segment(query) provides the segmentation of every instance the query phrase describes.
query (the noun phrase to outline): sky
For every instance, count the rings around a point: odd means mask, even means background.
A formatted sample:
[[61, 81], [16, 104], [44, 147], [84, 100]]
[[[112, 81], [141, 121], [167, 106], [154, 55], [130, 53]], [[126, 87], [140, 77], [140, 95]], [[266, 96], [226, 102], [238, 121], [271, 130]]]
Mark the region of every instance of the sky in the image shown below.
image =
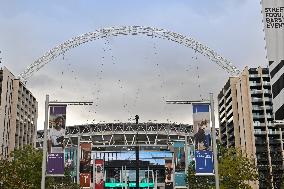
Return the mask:
[[[227, 73], [206, 57], [196, 54], [193, 50], [172, 42], [161, 39], [153, 39], [146, 36], [122, 36], [96, 40], [73, 49], [52, 61], [37, 72], [28, 80], [27, 86], [36, 98], [39, 104], [38, 129], [43, 129], [45, 95], [49, 94], [51, 100], [66, 101], [94, 101], [94, 106], [69, 106], [67, 112], [67, 125], [107, 122], [126, 122], [133, 119], [137, 113], [140, 117], [140, 121], [192, 123], [192, 107], [188, 105], [167, 105], [164, 100], [190, 100], [207, 99], [210, 92], [214, 93], [216, 103], [217, 95], [229, 77]], [[83, 1], [67, 0], [57, 1], [53, 0], [45, 1], [28, 0], [24, 1], [8, 1], [0, 0], [0, 46], [2, 61], [2, 66], [6, 66], [16, 77], [28, 66], [52, 48], [69, 39], [79, 35], [99, 29], [112, 26], [120, 26], [137, 25], [161, 28], [191, 37], [213, 49], [230, 61], [241, 70], [246, 66], [250, 67], [267, 66], [260, 0], [205, 0], [201, 1], [185, 0], [125, 0]]]

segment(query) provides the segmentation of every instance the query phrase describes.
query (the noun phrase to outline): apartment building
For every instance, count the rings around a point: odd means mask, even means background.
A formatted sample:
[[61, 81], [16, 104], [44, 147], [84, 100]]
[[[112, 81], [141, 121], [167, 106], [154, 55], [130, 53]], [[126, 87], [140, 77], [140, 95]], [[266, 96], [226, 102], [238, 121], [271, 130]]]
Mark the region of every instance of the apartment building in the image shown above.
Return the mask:
[[37, 125], [38, 104], [35, 98], [32, 94], [19, 79], [18, 79], [5, 67], [0, 70], [0, 89], [1, 94], [0, 107], [0, 158], [6, 158], [15, 148], [21, 148], [25, 145], [35, 145]]
[[220, 139], [223, 146], [228, 147], [233, 146], [239, 148], [249, 156], [255, 159], [258, 169], [260, 178], [258, 182], [250, 184], [255, 188], [270, 188], [279, 186], [281, 182], [281, 175], [283, 174], [282, 163], [282, 155], [280, 133], [274, 125], [273, 123], [274, 119], [273, 113], [272, 94], [270, 82], [269, 68], [248, 68], [246, 67], [240, 75], [239, 77], [231, 77], [220, 92], [218, 96], [218, 106], [220, 126]]

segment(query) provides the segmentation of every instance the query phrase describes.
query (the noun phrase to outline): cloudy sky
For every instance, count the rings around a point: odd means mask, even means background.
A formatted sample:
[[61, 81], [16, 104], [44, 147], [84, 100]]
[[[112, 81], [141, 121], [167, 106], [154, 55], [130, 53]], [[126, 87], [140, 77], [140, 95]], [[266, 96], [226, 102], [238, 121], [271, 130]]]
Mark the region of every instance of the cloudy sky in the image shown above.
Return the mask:
[[[51, 100], [68, 101], [81, 101], [89, 100], [94, 101], [94, 105], [89, 107], [68, 107], [67, 124], [71, 125], [76, 124], [118, 120], [124, 122], [139, 113], [142, 122], [152, 121], [165, 122], [191, 123], [191, 105], [166, 105], [164, 100], [194, 100], [207, 97], [209, 92], [213, 92], [216, 96], [228, 78], [228, 74], [207, 58], [195, 53], [190, 49], [169, 41], [160, 39], [154, 39], [144, 36], [122, 36], [93, 41], [71, 50], [63, 56], [59, 57], [48, 64], [29, 79], [27, 85], [39, 102], [39, 111], [38, 128], [43, 129], [44, 104], [45, 94], [49, 94]], [[30, 64], [50, 49], [63, 42], [73, 37], [105, 27], [131, 25], [151, 26], [165, 29], [189, 36], [210, 47], [229, 60], [240, 69], [247, 67], [267, 66], [263, 28], [261, 20], [261, 8], [259, 0], [205, 0], [201, 1], [187, 0], [107, 0], [79, 1], [71, 0], [57, 1], [53, 0], [45, 1], [28, 0], [26, 1], [0, 1], [0, 48], [3, 61], [1, 66], [5, 66], [16, 75], [20, 74]]]

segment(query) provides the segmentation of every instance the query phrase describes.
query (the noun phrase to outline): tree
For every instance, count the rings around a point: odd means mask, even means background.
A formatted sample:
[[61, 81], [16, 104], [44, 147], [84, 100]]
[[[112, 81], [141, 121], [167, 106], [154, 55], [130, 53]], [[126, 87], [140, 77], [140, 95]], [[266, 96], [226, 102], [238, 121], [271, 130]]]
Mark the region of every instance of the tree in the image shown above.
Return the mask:
[[[220, 188], [225, 189], [249, 189], [252, 187], [248, 184], [250, 182], [258, 180], [258, 173], [253, 159], [248, 157], [238, 149], [232, 147], [228, 148], [224, 148], [219, 145], [218, 148], [219, 173], [220, 179]], [[211, 176], [195, 176], [195, 169], [194, 162], [189, 165], [187, 176], [187, 182], [190, 189], [204, 188], [205, 189], [215, 188], [215, 184], [214, 182], [215, 178]]]
[[23, 188], [31, 188], [31, 189], [40, 187], [41, 175], [41, 171], [38, 173], [41, 168], [41, 159], [42, 153], [36, 150], [29, 146], [25, 146], [22, 150], [16, 150], [12, 153], [8, 159], [1, 159], [0, 162], [0, 180], [2, 181], [1, 185], [3, 185], [1, 187], [5, 189], [16, 188], [22, 189]]
[[252, 182], [258, 180], [258, 175], [257, 168], [255, 164], [255, 161], [251, 158], [247, 157], [247, 155], [241, 152], [241, 150], [232, 147], [225, 150], [223, 154], [222, 152], [222, 156], [219, 160], [219, 171], [221, 183], [221, 188], [228, 189], [226, 188], [235, 189], [233, 188], [240, 189], [248, 189], [252, 188], [249, 184], [249, 182]]
[[196, 162], [192, 161], [189, 166], [188, 168], [187, 175], [187, 184], [189, 189], [208, 189], [213, 188], [214, 182], [214, 176], [197, 176], [195, 170], [195, 163]]
[[[15, 188], [20, 189], [37, 189], [41, 187], [41, 176], [42, 168], [41, 170], [42, 162], [42, 151], [34, 148], [30, 146], [26, 146], [22, 149], [16, 150], [12, 152], [9, 158], [0, 160], [0, 189], [13, 189]], [[49, 177], [46, 178], [46, 189], [53, 188], [59, 189], [63, 188], [78, 189], [79, 187], [78, 185], [73, 183], [70, 174], [69, 170], [66, 170], [64, 177], [57, 178]]]

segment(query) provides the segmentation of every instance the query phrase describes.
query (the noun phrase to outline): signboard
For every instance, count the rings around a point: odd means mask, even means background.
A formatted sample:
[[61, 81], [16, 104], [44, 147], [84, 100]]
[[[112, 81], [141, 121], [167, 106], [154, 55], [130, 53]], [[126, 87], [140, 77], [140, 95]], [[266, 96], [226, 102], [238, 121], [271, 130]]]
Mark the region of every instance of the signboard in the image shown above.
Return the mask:
[[47, 173], [48, 175], [57, 176], [63, 176], [64, 174], [64, 153], [50, 153], [52, 154], [48, 154], [48, 160], [47, 169]]
[[103, 159], [96, 159], [95, 162], [95, 172], [94, 176], [95, 180], [95, 189], [103, 189], [104, 187], [104, 163]]
[[173, 189], [173, 168], [172, 159], [165, 159], [165, 189]]
[[195, 158], [196, 164], [195, 162], [196, 168], [196, 175], [212, 175], [214, 174], [214, 170], [213, 155], [211, 151], [207, 151], [201, 150], [203, 151], [195, 151]]
[[89, 173], [80, 173], [80, 187], [90, 187], [91, 183], [91, 174]]
[[284, 58], [284, 1], [282, 0], [262, 0], [262, 10], [264, 27], [266, 39], [267, 55], [268, 60], [271, 61], [276, 61], [283, 60]]
[[211, 144], [211, 135], [210, 120], [209, 105], [207, 104], [193, 104], [193, 130], [194, 134], [195, 150], [210, 150], [212, 149]]
[[49, 126], [48, 135], [48, 149], [47, 170], [47, 174], [54, 176], [63, 176], [64, 174], [64, 146], [65, 148], [64, 141], [65, 133], [66, 111], [66, 105], [54, 105], [50, 106]]
[[267, 56], [269, 64], [269, 69], [271, 81], [273, 100], [273, 108], [275, 116], [275, 120], [284, 120], [284, 97], [283, 99], [284, 93], [284, 0], [262, 0], [262, 9], [265, 37], [267, 53]]

